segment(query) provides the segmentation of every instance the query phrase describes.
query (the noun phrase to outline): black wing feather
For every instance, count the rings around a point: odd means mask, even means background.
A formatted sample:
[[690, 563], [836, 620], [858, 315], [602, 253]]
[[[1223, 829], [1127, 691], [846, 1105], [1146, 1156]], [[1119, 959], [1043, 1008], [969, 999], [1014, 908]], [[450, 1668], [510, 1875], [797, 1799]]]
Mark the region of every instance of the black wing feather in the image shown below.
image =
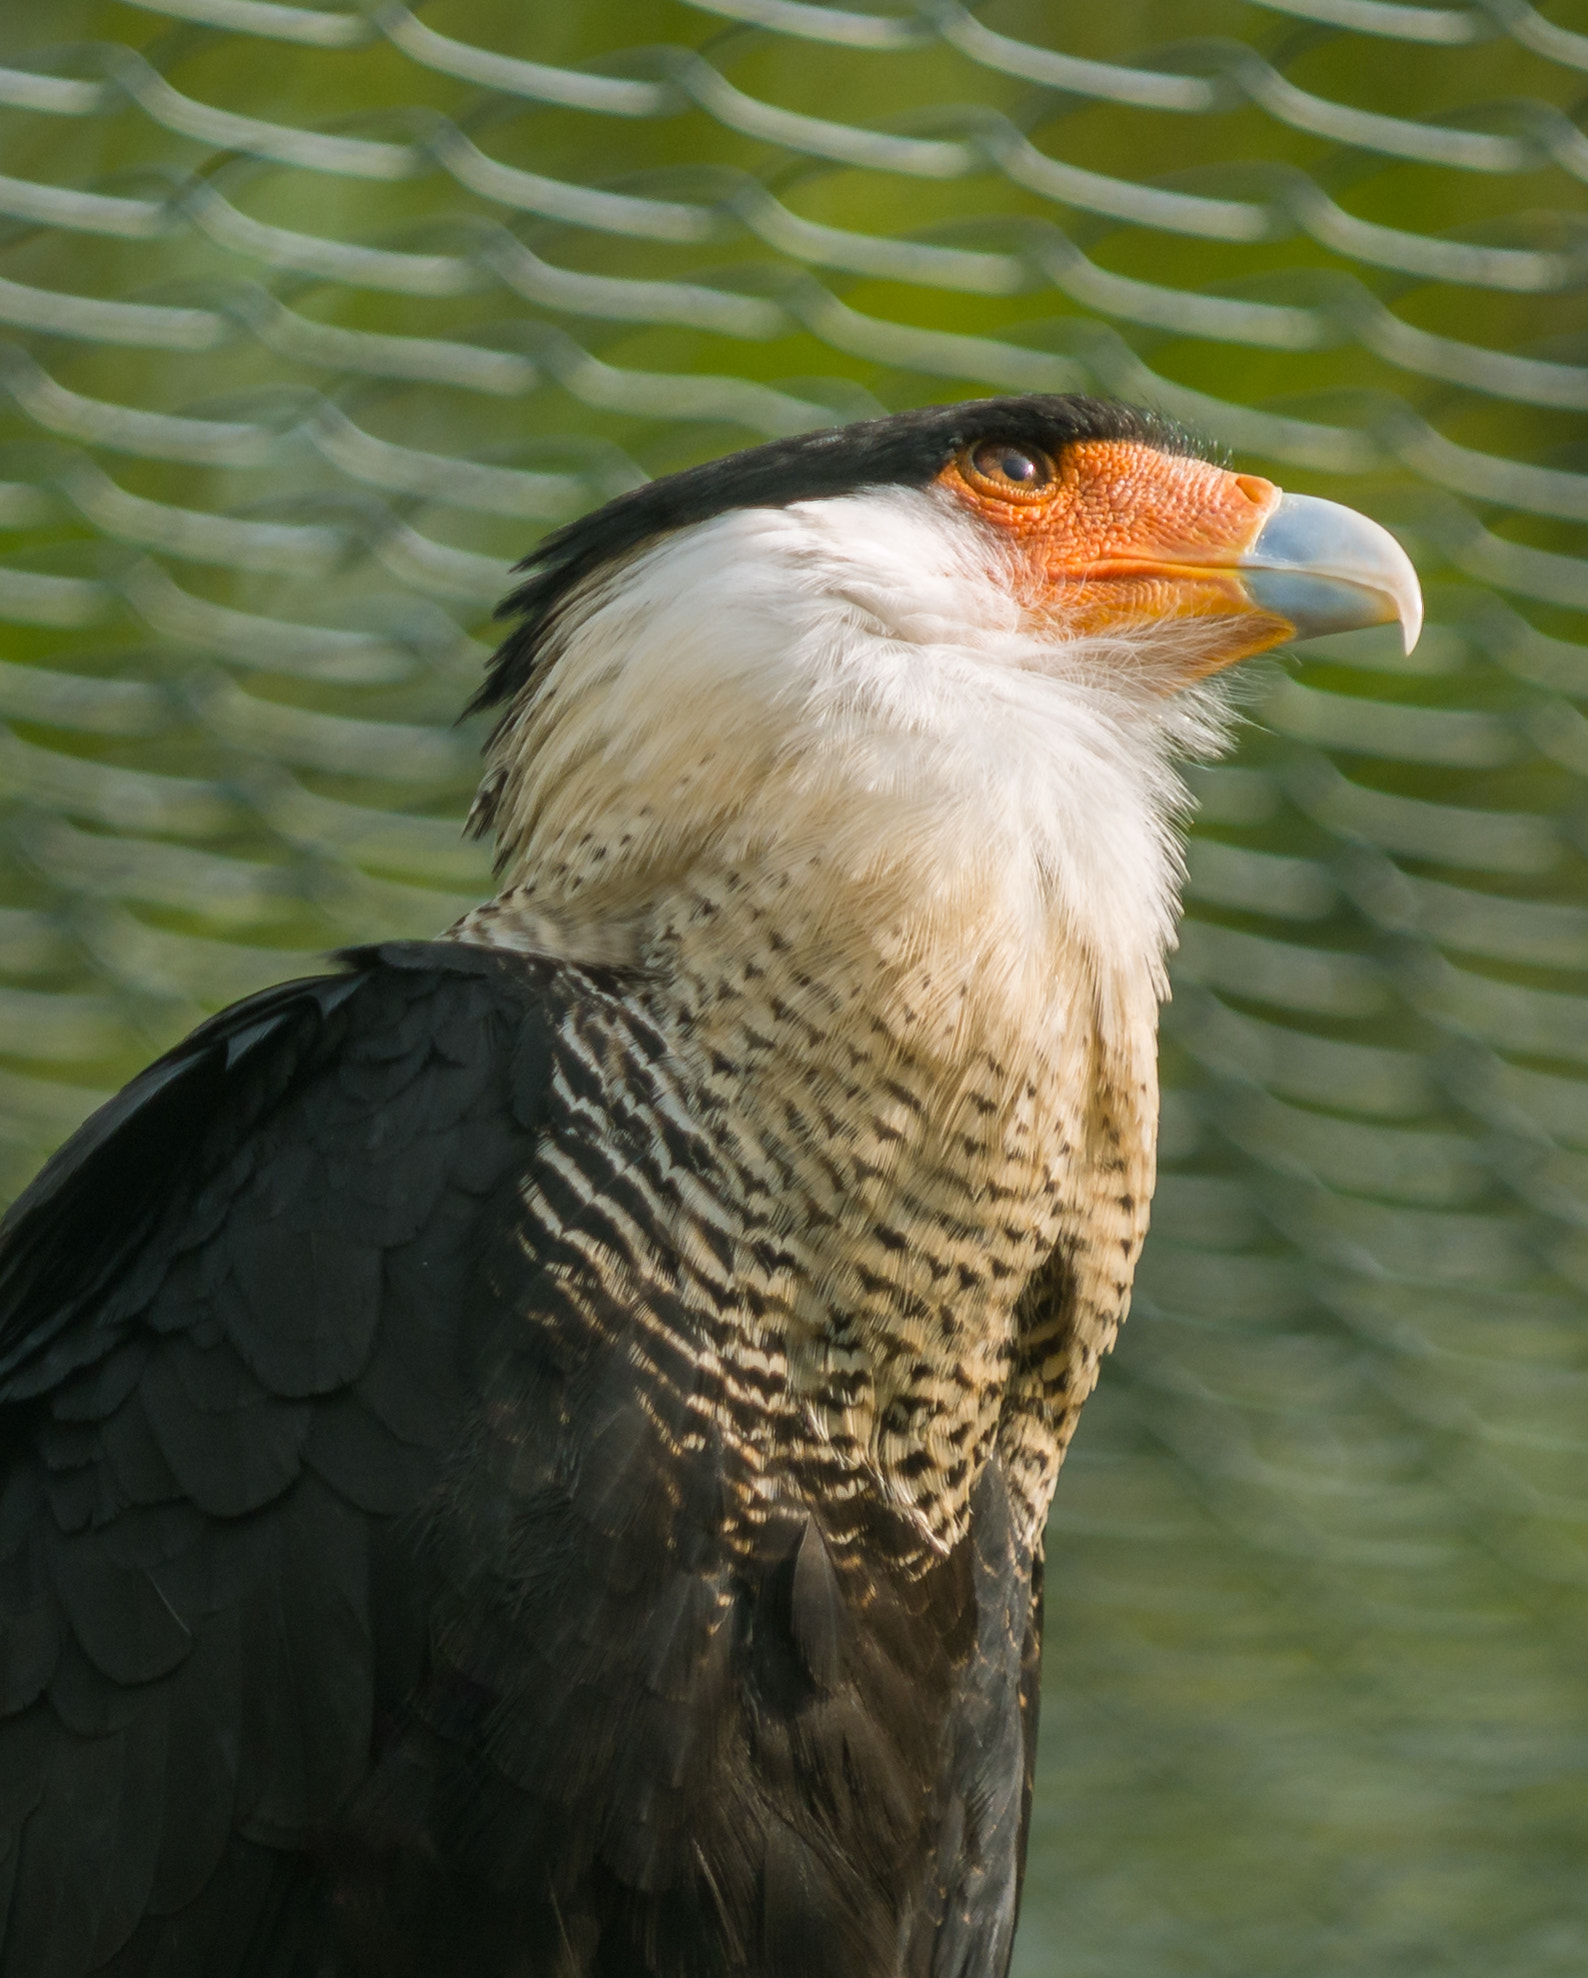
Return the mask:
[[6, 1978], [286, 1976], [313, 1904], [304, 1851], [370, 1770], [383, 1677], [413, 1687], [425, 1636], [411, 1560], [392, 1560], [393, 1534], [431, 1486], [463, 1401], [460, 1341], [482, 1219], [528, 1163], [548, 1072], [543, 966], [418, 943], [354, 956], [348, 973], [283, 985], [211, 1021], [119, 1095], [52, 1161], [0, 1226], [0, 1437], [9, 1454], [0, 1507], [0, 1973]]

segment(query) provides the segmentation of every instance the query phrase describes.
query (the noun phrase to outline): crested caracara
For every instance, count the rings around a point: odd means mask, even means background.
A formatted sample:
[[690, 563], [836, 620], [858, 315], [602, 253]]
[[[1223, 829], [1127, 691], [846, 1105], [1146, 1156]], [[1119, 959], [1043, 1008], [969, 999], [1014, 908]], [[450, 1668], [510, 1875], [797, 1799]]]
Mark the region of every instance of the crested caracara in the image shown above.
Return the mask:
[[1222, 668], [1292, 637], [1421, 614], [1413, 569], [1385, 531], [1347, 510], [1208, 463], [1170, 427], [1114, 404], [1034, 396], [932, 408], [763, 446], [637, 489], [549, 538], [530, 559], [478, 704], [497, 715], [473, 821], [496, 839], [500, 892], [437, 941], [368, 947], [212, 1018], [91, 1118], [14, 1207], [0, 1236], [0, 1978], [1000, 1978], [1016, 1924], [1036, 1729], [1042, 1527], [1066, 1443], [1125, 1312], [1154, 1178], [1155, 1024], [1177, 905], [1178, 755], [1218, 745]]

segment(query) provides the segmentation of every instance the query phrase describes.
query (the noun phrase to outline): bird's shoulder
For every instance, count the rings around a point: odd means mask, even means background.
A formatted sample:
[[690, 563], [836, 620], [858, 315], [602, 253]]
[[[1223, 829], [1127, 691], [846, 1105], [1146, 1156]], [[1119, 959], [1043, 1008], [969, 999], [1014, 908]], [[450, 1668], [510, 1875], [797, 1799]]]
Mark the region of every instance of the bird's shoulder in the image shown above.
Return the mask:
[[425, 1650], [425, 1597], [408, 1532], [467, 1406], [469, 1331], [492, 1322], [490, 1259], [542, 1132], [558, 1011], [580, 988], [557, 963], [430, 942], [357, 951], [334, 973], [279, 985], [211, 1019], [100, 1110], [43, 1170], [0, 1227], [0, 1974], [78, 1978], [121, 1956], [187, 1977], [224, 1968], [274, 1915], [286, 1961], [304, 1886], [299, 1853], [365, 1775], [384, 1709], [415, 1685]]
[[[376, 1255], [418, 1237], [449, 1195], [480, 1198], [533, 1143], [542, 1126], [558, 1008], [567, 998], [567, 969], [539, 957], [508, 956], [445, 942], [400, 942], [347, 952], [341, 971], [278, 984], [212, 1017], [128, 1084], [64, 1145], [0, 1222], [0, 1403], [49, 1394], [78, 1369], [104, 1359], [165, 1293], [179, 1261], [211, 1259], [193, 1308], [213, 1295], [221, 1253], [271, 1311], [230, 1312], [227, 1330], [266, 1386], [303, 1395], [336, 1382], [313, 1362], [326, 1343], [305, 1336], [307, 1275], [322, 1285], [346, 1278], [338, 1323], [353, 1323]], [[160, 1331], [181, 1330], [181, 1315], [162, 1306]]]

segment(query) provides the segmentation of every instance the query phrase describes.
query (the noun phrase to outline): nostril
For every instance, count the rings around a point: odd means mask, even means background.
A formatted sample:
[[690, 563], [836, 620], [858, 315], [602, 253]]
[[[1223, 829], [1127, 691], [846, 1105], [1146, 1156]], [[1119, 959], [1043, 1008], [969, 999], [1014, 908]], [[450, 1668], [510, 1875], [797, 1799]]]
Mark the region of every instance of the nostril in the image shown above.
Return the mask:
[[1245, 496], [1255, 505], [1264, 505], [1274, 491], [1273, 484], [1261, 477], [1248, 474], [1242, 474], [1235, 477], [1237, 485]]

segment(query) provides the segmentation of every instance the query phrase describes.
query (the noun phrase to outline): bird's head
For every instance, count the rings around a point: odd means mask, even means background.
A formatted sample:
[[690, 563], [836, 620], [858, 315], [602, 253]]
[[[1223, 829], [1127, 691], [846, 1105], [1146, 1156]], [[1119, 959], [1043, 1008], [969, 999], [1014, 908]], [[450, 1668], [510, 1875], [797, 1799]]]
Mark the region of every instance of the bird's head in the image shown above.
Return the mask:
[[476, 705], [499, 711], [473, 821], [496, 835], [502, 877], [559, 921], [629, 920], [700, 864], [808, 875], [814, 914], [847, 926], [867, 885], [888, 916], [957, 916], [966, 953], [1070, 950], [1158, 984], [1172, 929], [1178, 861], [1171, 822], [1184, 800], [1172, 759], [1218, 746], [1223, 669], [1288, 640], [1398, 619], [1409, 646], [1422, 617], [1416, 574], [1391, 535], [1352, 511], [1213, 464], [1168, 423], [1122, 406], [1074, 397], [1025, 396], [932, 407], [760, 446], [637, 488], [545, 540], [505, 608], [522, 620], [496, 656]]

